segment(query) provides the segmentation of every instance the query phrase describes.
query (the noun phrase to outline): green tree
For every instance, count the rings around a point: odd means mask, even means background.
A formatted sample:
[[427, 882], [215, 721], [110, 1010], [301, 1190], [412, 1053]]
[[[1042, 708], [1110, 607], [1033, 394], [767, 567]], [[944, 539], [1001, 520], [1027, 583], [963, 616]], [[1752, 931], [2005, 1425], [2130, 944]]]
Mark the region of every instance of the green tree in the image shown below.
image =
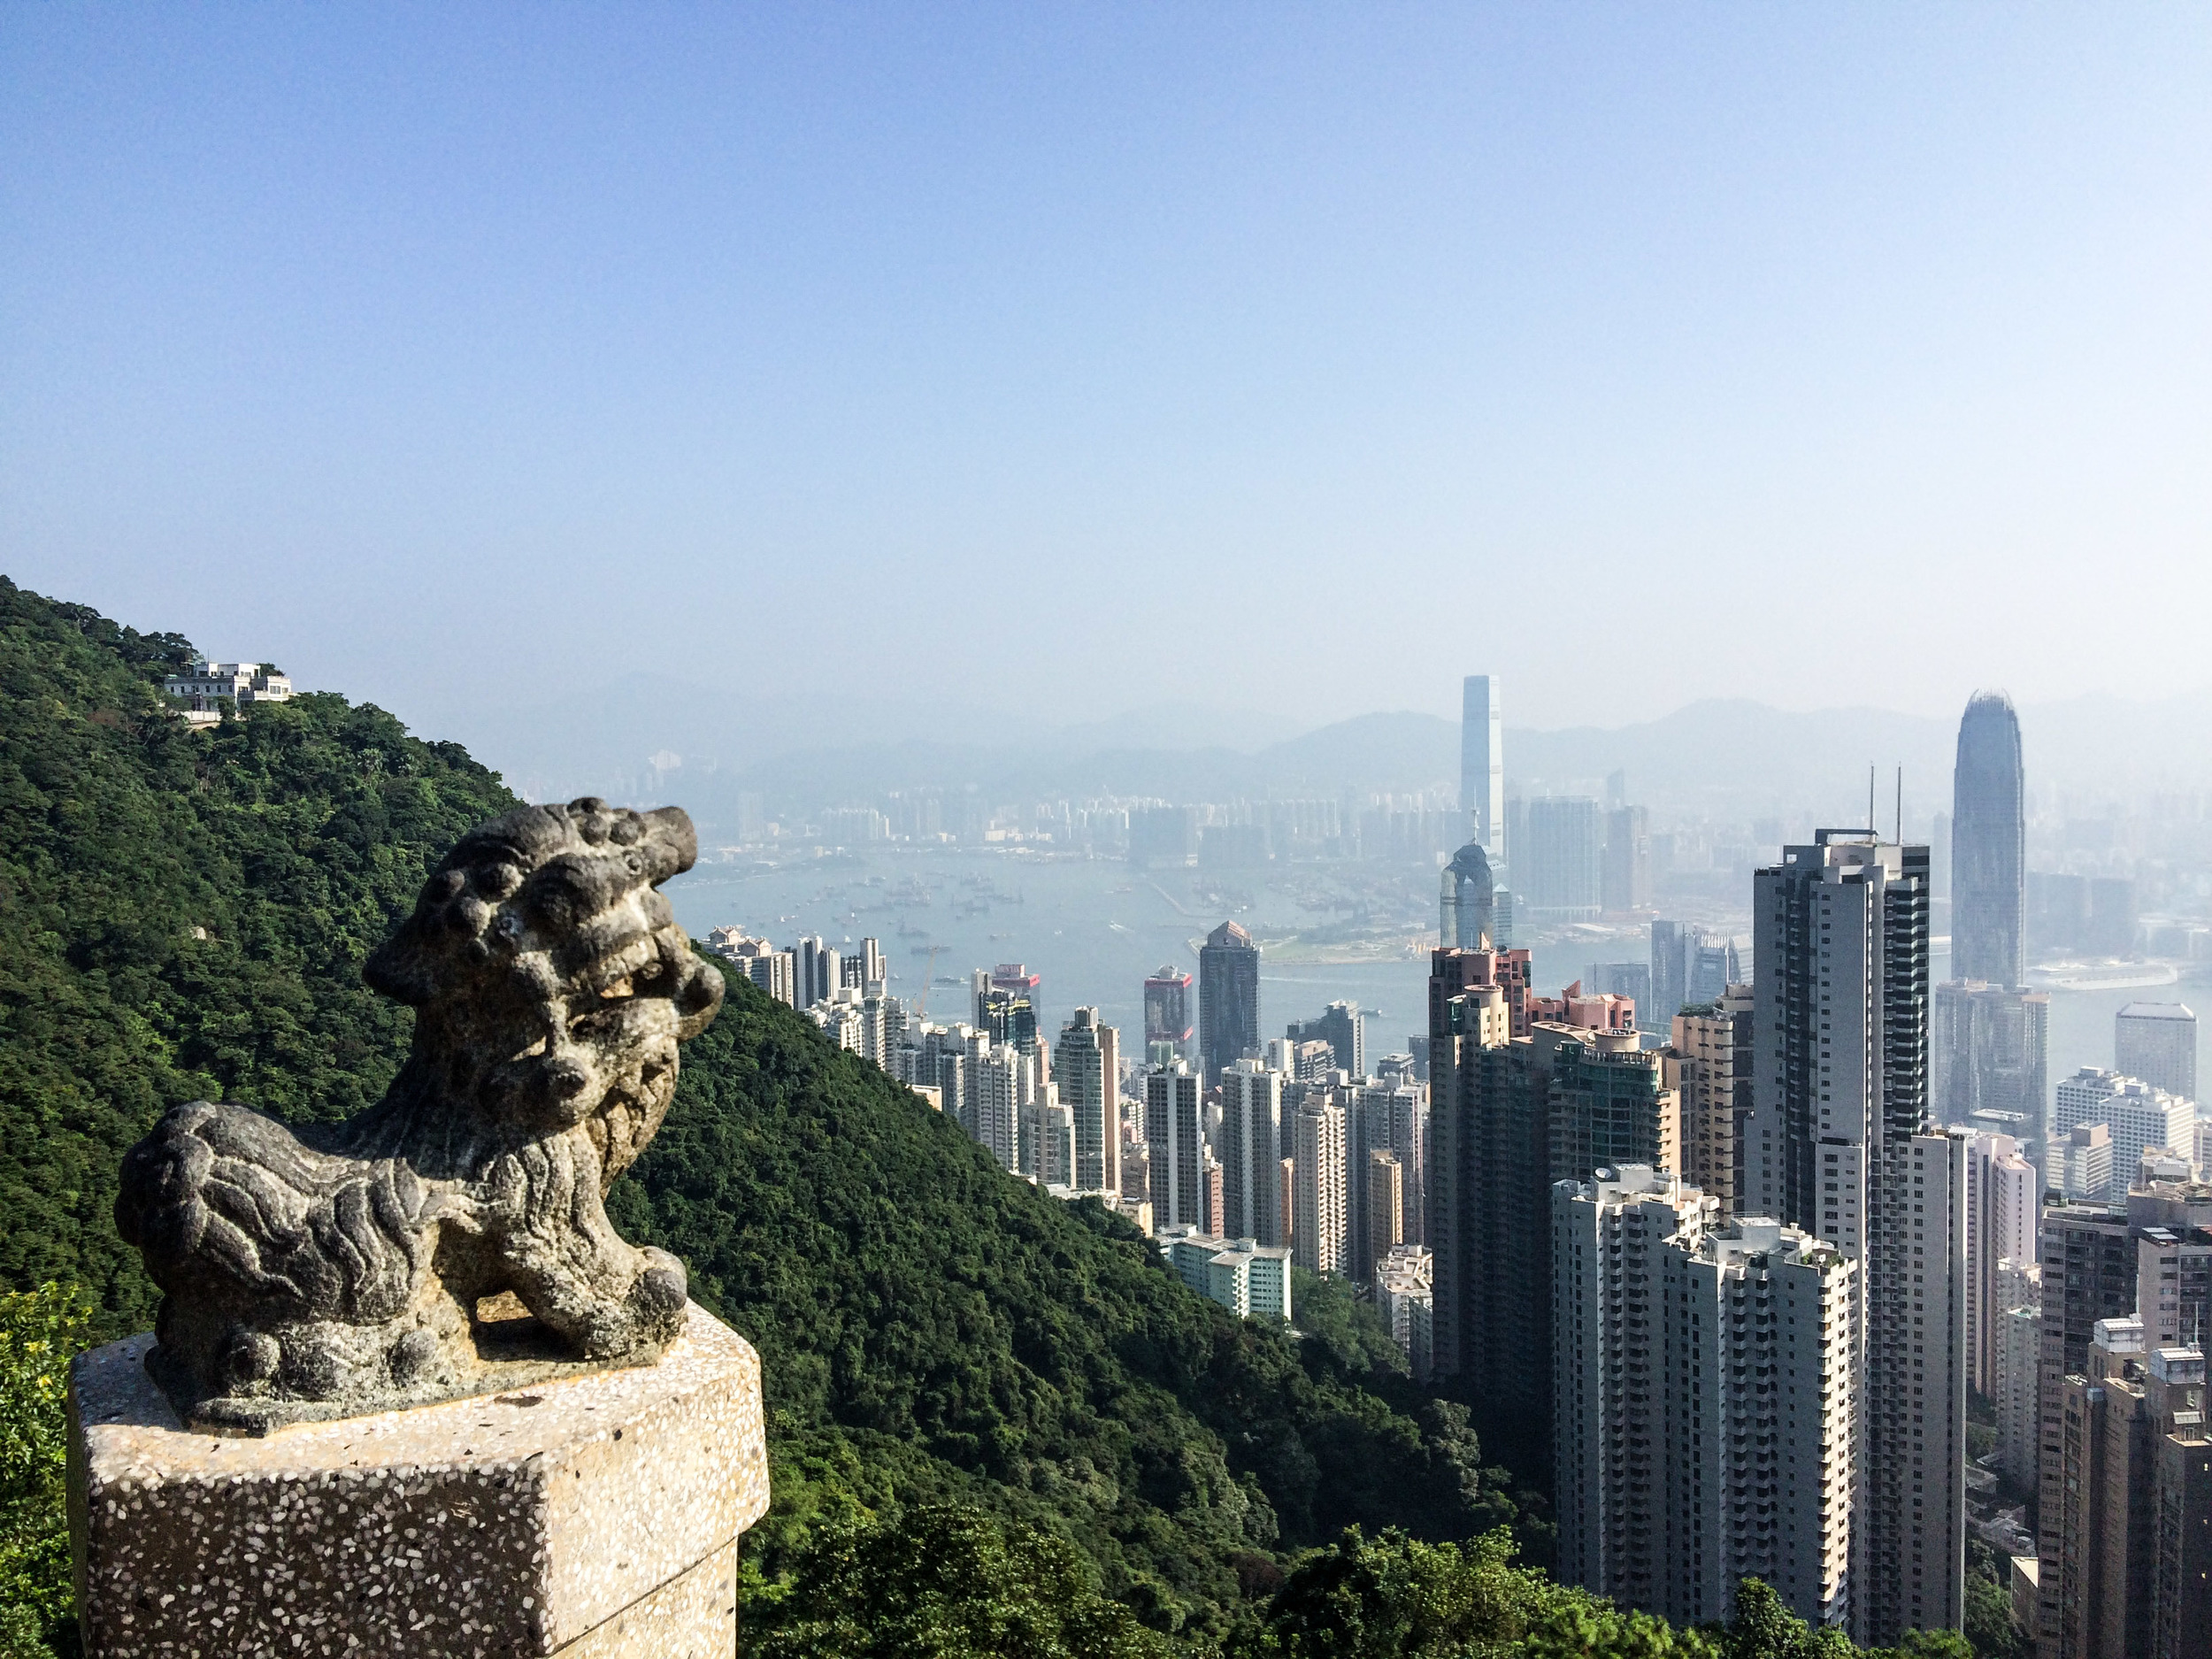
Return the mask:
[[70, 1550], [65, 1509], [65, 1407], [69, 1362], [85, 1346], [92, 1312], [74, 1288], [50, 1283], [30, 1293], [0, 1294], [0, 1659], [39, 1659], [70, 1641], [73, 1618]]
[[796, 1552], [788, 1578], [773, 1585], [757, 1584], [741, 1613], [743, 1650], [762, 1659], [1138, 1659], [1172, 1653], [1170, 1643], [1140, 1625], [1126, 1607], [1101, 1596], [1087, 1563], [1070, 1542], [1041, 1528], [996, 1519], [968, 1506], [933, 1503], [886, 1517], [849, 1516], [826, 1524]]

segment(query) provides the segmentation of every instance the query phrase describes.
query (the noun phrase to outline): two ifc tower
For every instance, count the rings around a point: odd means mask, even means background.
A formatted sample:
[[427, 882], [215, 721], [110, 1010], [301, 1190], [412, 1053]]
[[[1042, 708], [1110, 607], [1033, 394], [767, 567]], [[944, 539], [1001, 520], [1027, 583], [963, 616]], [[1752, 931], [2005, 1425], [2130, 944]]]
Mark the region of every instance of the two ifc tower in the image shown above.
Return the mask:
[[[1958, 731], [1951, 853], [1952, 979], [2019, 990], [2024, 980], [2024, 776], [2019, 722], [2012, 703], [2002, 691], [1978, 691], [1970, 699]], [[1486, 936], [1499, 946], [1510, 944], [1512, 899], [1503, 882], [1509, 850], [1503, 845], [1504, 778], [1499, 678], [1487, 674], [1466, 676], [1463, 683], [1462, 799], [1473, 834], [1441, 872], [1440, 943], [1475, 949]]]

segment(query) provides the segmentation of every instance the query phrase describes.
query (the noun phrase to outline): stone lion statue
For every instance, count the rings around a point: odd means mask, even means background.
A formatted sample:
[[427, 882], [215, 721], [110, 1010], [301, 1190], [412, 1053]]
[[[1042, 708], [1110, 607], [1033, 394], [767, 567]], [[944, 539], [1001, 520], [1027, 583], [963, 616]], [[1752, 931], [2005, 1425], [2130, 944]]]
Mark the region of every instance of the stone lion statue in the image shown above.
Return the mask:
[[348, 1416], [541, 1380], [578, 1370], [653, 1362], [682, 1329], [687, 1302], [684, 1268], [664, 1251], [631, 1248], [611, 1229], [602, 1200], [664, 1121], [678, 1076], [678, 1046], [713, 1020], [725, 992], [720, 972], [694, 955], [657, 885], [695, 863], [696, 834], [682, 810], [628, 811], [588, 797], [563, 806], [526, 806], [474, 829], [439, 864], [411, 917], [366, 962], [366, 983], [418, 1010], [411, 1055], [380, 1102], [343, 1124], [293, 1127], [239, 1106], [199, 1102], [173, 1109], [124, 1160], [117, 1222], [165, 1293], [149, 1364], [185, 1418], [201, 1427], [257, 1432], [288, 1421]]

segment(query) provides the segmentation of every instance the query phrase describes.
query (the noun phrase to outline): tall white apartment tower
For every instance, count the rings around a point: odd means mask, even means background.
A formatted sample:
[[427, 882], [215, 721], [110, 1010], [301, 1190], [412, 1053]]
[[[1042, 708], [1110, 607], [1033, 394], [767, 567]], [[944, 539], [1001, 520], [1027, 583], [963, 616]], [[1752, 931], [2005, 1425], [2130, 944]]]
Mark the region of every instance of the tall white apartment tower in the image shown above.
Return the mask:
[[1463, 682], [1462, 807], [1471, 826], [1471, 840], [1483, 847], [1494, 875], [1501, 879], [1509, 856], [1514, 851], [1504, 845], [1504, 781], [1499, 677], [1484, 674], [1466, 676]]
[[1254, 1239], [1262, 1247], [1279, 1247], [1284, 1242], [1279, 1213], [1283, 1076], [1257, 1060], [1241, 1059], [1232, 1064], [1222, 1075], [1221, 1119], [1216, 1137], [1216, 1151], [1223, 1174], [1225, 1237]]
[[1074, 1152], [1072, 1184], [1079, 1191], [1118, 1193], [1121, 1186], [1118, 1031], [1099, 1023], [1095, 1008], [1078, 1007], [1062, 1032], [1053, 1063], [1061, 1102], [1071, 1118]]
[[1858, 1431], [1850, 1633], [1863, 1646], [1893, 1646], [1907, 1628], [1959, 1628], [1963, 1613], [1966, 1153], [1965, 1138], [1931, 1133], [1928, 1115], [1929, 849], [1882, 841], [1872, 831], [1821, 830], [1812, 845], [1785, 848], [1781, 864], [1755, 872], [1753, 1109], [1746, 1129], [1744, 1214], [1770, 1217], [1834, 1245], [1860, 1269], [1856, 1318]]
[[1350, 1250], [1346, 1151], [1346, 1113], [1325, 1095], [1323, 1103], [1304, 1105], [1294, 1115], [1293, 1259], [1295, 1263], [1318, 1274], [1334, 1275], [1345, 1272]]
[[2004, 1281], [2014, 1275], [2000, 1271], [2000, 1264], [2027, 1263], [2036, 1261], [2041, 1179], [2012, 1137], [1991, 1134], [1974, 1137], [1968, 1141], [1967, 1280], [1965, 1307], [1967, 1371], [1974, 1388], [1991, 1399], [1997, 1397], [1996, 1368], [2002, 1316], [2022, 1302]]
[[1738, 1581], [1755, 1575], [1815, 1626], [1843, 1627], [1849, 1612], [1854, 1524], [1856, 1267], [1832, 1247], [1766, 1217], [1725, 1217], [1716, 1200], [1645, 1166], [1624, 1166], [1553, 1187], [1555, 1448], [1560, 1574], [1564, 1579], [1684, 1624], [1731, 1618]]
[[1149, 1170], [1149, 1194], [1156, 1228], [1189, 1225], [1203, 1229], [1209, 1221], [1205, 1214], [1203, 1124], [1198, 1077], [1179, 1059], [1147, 1074], [1144, 1125]]

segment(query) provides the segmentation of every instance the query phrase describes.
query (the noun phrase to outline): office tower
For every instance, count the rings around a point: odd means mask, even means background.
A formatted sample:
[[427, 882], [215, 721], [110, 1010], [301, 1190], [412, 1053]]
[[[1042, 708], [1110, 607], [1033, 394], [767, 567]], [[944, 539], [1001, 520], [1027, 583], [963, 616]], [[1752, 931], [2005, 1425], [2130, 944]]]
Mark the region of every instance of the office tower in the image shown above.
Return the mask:
[[1179, 1060], [1165, 1068], [1150, 1071], [1146, 1077], [1145, 1140], [1148, 1161], [1149, 1196], [1157, 1230], [1186, 1225], [1204, 1227], [1203, 1148], [1200, 1079]]
[[1926, 848], [1883, 842], [1870, 832], [1821, 830], [1812, 845], [1785, 848], [1781, 863], [1755, 873], [1755, 1036], [1752, 1118], [1746, 1128], [1746, 1214], [1772, 1217], [1836, 1245], [1860, 1267], [1856, 1391], [1869, 1407], [1861, 1418], [1857, 1464], [1863, 1474], [1854, 1533], [1851, 1635], [1863, 1645], [1893, 1645], [1906, 1628], [1958, 1627], [1963, 1603], [1965, 1141], [1929, 1132], [1927, 1089], [1929, 928]]
[[1170, 1044], [1174, 1057], [1190, 1058], [1193, 1033], [1192, 975], [1171, 964], [1164, 964], [1144, 983], [1145, 1043], [1148, 1064], [1157, 1044]]
[[1996, 1317], [1990, 1397], [1996, 1409], [1999, 1458], [2006, 1479], [2017, 1486], [2033, 1488], [2037, 1479], [2038, 1434], [2038, 1371], [2041, 1339], [2041, 1309], [2031, 1303], [2006, 1310]]
[[1370, 1151], [1365, 1171], [1368, 1260], [1371, 1267], [1367, 1277], [1372, 1278], [1376, 1268], [1402, 1243], [1404, 1202], [1404, 1171], [1394, 1153], [1379, 1147]]
[[1494, 675], [1470, 675], [1463, 680], [1461, 809], [1471, 840], [1486, 849], [1493, 870], [1502, 870], [1515, 849], [1507, 847], [1504, 835], [1504, 781], [1499, 677]]
[[1531, 921], [1574, 922], [1596, 921], [1600, 913], [1600, 851], [1601, 834], [1598, 803], [1589, 796], [1542, 797], [1527, 803], [1526, 843], [1516, 851], [1515, 889]]
[[1646, 909], [1650, 902], [1650, 850], [1647, 810], [1638, 806], [1617, 806], [1607, 813], [1601, 872], [1601, 905], [1606, 912], [1624, 912]]
[[2020, 1135], [2037, 1143], [2037, 1156], [2047, 1133], [2048, 1108], [2047, 1055], [2050, 1002], [2048, 993], [2008, 989], [1974, 980], [1956, 980], [1936, 987], [1932, 995], [1930, 1026], [1932, 1110], [1941, 1123], [1962, 1126], [1988, 1113], [2016, 1120]]
[[2084, 1371], [2064, 1379], [2058, 1587], [2055, 1651], [2062, 1659], [2200, 1655], [2212, 1604], [2212, 1448], [2204, 1420], [2205, 1363], [2201, 1348], [2148, 1346], [2140, 1320], [2127, 1317], [2098, 1322]]
[[1537, 1026], [1537, 1037], [1551, 1045], [1548, 1143], [1549, 1180], [1587, 1181], [1597, 1168], [1641, 1165], [1675, 1172], [1681, 1168], [1679, 1093], [1667, 1083], [1663, 1056], [1641, 1049], [1633, 1030], [1571, 1030], [1546, 1022]]
[[1685, 954], [1684, 992], [1687, 1006], [1701, 1006], [1716, 1002], [1729, 986], [1744, 982], [1740, 956], [1733, 938], [1724, 935], [1711, 935], [1693, 927], [1686, 940]]
[[2194, 1148], [2197, 1115], [2194, 1102], [2152, 1087], [2135, 1077], [2085, 1066], [2057, 1085], [2053, 1133], [2065, 1136], [2077, 1127], [2102, 1123], [2110, 1128], [2112, 1199], [2123, 1201], [2146, 1147]]
[[1683, 1179], [1715, 1200], [1724, 1218], [1740, 1213], [1744, 1124], [1751, 1110], [1748, 1062], [1753, 1041], [1752, 987], [1737, 985], [1711, 1013], [1675, 1015], [1668, 1049], [1662, 1051], [1664, 1084], [1678, 1093]]
[[1655, 918], [1650, 924], [1649, 969], [1652, 998], [1648, 1005], [1640, 1002], [1646, 1029], [1661, 1032], [1669, 1030], [1672, 1018], [1687, 1002], [1685, 957], [1686, 926], [1679, 923]]
[[839, 955], [818, 936], [800, 937], [793, 947], [795, 1005], [803, 1010], [829, 998], [842, 982]]
[[2039, 1659], [2054, 1659], [2061, 1653], [2060, 1604], [2064, 1492], [2065, 1380], [2070, 1374], [2085, 1374], [2098, 1322], [2127, 1317], [2134, 1306], [2137, 1267], [2127, 1218], [2122, 1211], [2100, 1205], [2063, 1205], [2046, 1208], [2041, 1223], [2042, 1305], [2038, 1374], [2038, 1625], [2034, 1631]]
[[2068, 1204], [2099, 1204], [2112, 1201], [2116, 1186], [2110, 1125], [2101, 1123], [2075, 1125], [2054, 1145], [2054, 1164], [2048, 1179]]
[[1210, 934], [1201, 950], [1199, 979], [1202, 1087], [1215, 1087], [1224, 1069], [1237, 1059], [1259, 1052], [1262, 1042], [1259, 1012], [1259, 952], [1246, 930], [1233, 921], [1225, 921]]
[[2023, 985], [2024, 970], [2024, 790], [2019, 724], [2010, 702], [2002, 693], [1977, 693], [1967, 706], [1957, 736], [1951, 860], [1952, 977], [2009, 988]]
[[1335, 1275], [1343, 1272], [1350, 1245], [1346, 1186], [1344, 1109], [1332, 1102], [1302, 1106], [1294, 1118], [1293, 1261], [1316, 1273]]
[[1439, 945], [1470, 949], [1480, 948], [1486, 941], [1497, 945], [1508, 942], [1497, 930], [1494, 903], [1495, 883], [1488, 858], [1479, 842], [1471, 842], [1460, 848], [1440, 875]]
[[1070, 1114], [1074, 1149], [1072, 1185], [1081, 1191], [1118, 1192], [1121, 1187], [1118, 1031], [1099, 1023], [1095, 1008], [1076, 1008], [1060, 1035], [1055, 1066], [1060, 1099]]
[[1294, 1044], [1318, 1041], [1329, 1043], [1333, 1057], [1333, 1069], [1344, 1071], [1356, 1079], [1367, 1075], [1364, 1045], [1364, 1018], [1356, 1003], [1347, 1002], [1331, 1002], [1323, 1015], [1307, 1021], [1290, 1023], [1285, 1035]]
[[2185, 1004], [2141, 1002], [2127, 1003], [2116, 1017], [2116, 1071], [2193, 1102], [2196, 1100], [2197, 1021], [2193, 1010]]
[[1222, 1076], [1221, 1122], [1216, 1142], [1224, 1178], [1224, 1231], [1229, 1238], [1249, 1237], [1268, 1247], [1283, 1242], [1279, 1207], [1279, 1166], [1283, 1141], [1282, 1075], [1256, 1060], [1241, 1059], [1232, 1064]]
[[1967, 1374], [1973, 1387], [1993, 1399], [1996, 1393], [1993, 1367], [1999, 1319], [2014, 1303], [2008, 1300], [2001, 1264], [2034, 1260], [2042, 1185], [2038, 1171], [2020, 1155], [2018, 1142], [2008, 1135], [1980, 1134], [1969, 1141], [1967, 1150], [1967, 1271], [1965, 1304]]
[[1755, 1575], [1815, 1626], [1841, 1627], [1849, 1617], [1853, 1561], [1856, 1377], [1853, 1362], [1857, 1268], [1832, 1246], [1767, 1218], [1722, 1218], [1711, 1199], [1664, 1173], [1632, 1165], [1553, 1187], [1555, 1460], [1560, 1578], [1685, 1625], [1729, 1619], [1739, 1579]]
[[1486, 1417], [1482, 1431], [1540, 1439], [1549, 1422], [1549, 1298], [1530, 1291], [1549, 1284], [1549, 1041], [1540, 1048], [1527, 1025], [1527, 953], [1438, 950], [1432, 956], [1430, 1156], [1425, 1176], [1425, 1238], [1432, 1256], [1434, 1364], [1439, 1374], [1465, 1377]]

